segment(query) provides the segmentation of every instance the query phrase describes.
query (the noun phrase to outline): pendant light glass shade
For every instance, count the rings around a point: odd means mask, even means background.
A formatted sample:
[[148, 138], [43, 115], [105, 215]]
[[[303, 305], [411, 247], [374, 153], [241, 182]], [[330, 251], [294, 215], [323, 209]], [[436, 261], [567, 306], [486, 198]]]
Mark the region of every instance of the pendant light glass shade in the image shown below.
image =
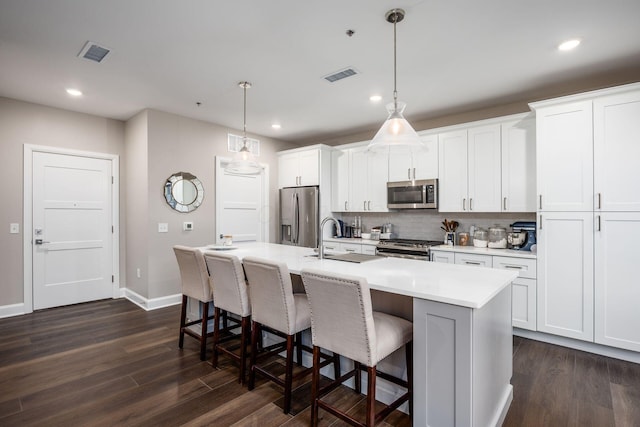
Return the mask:
[[399, 150], [419, 150], [424, 148], [424, 144], [414, 129], [403, 116], [403, 112], [406, 104], [401, 102], [387, 104], [389, 115], [368, 146], [368, 150], [377, 151], [381, 151], [393, 147], [398, 147]]
[[397, 100], [397, 69], [396, 58], [397, 54], [396, 43], [396, 24], [404, 19], [405, 13], [403, 9], [392, 9], [386, 13], [385, 17], [388, 22], [393, 23], [394, 29], [394, 90], [393, 94], [394, 102], [387, 105], [389, 116], [367, 147], [367, 151], [382, 151], [394, 146], [394, 151], [414, 151], [427, 149], [425, 145], [413, 128], [404, 117], [403, 114], [406, 104]]
[[240, 82], [239, 86], [244, 89], [244, 111], [243, 134], [243, 145], [240, 150], [236, 152], [232, 160], [225, 168], [225, 172], [237, 175], [257, 175], [261, 173], [261, 167], [258, 163], [253, 154], [249, 149], [247, 145], [246, 128], [246, 90], [251, 87], [251, 83], [247, 82]]

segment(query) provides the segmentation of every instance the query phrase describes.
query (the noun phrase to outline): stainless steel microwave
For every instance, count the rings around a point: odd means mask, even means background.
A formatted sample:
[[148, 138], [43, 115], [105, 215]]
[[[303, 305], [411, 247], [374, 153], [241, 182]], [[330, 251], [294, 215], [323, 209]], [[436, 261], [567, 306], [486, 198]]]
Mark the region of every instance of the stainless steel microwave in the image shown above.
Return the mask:
[[438, 198], [438, 179], [430, 179], [428, 180], [402, 181], [396, 182], [387, 182], [387, 207], [390, 209], [422, 209], [429, 208], [436, 209]]

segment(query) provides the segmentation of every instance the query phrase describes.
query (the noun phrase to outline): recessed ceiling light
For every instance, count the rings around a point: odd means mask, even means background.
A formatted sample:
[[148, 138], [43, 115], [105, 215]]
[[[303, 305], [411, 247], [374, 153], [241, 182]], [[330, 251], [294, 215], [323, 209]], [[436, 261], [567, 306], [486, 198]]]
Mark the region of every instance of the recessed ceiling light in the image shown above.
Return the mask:
[[369, 98], [371, 102], [378, 102], [382, 100], [382, 96], [378, 95], [373, 95]]
[[66, 91], [69, 95], [76, 97], [78, 97], [82, 95], [82, 93], [80, 90], [72, 88], [67, 88]]
[[278, 130], [276, 129], [281, 129], [281, 125], [279, 124], [272, 124], [272, 128]]
[[574, 49], [582, 42], [578, 39], [573, 39], [565, 41], [558, 45], [558, 50], [563, 51], [569, 51]]

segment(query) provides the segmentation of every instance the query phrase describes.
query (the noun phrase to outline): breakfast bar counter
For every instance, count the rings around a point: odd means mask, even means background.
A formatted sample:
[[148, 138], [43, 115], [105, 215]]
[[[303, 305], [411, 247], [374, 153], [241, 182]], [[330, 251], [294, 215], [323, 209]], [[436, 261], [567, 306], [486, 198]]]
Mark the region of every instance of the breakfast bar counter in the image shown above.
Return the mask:
[[511, 284], [518, 274], [510, 271], [394, 258], [377, 257], [361, 264], [327, 259], [320, 260], [314, 257], [314, 249], [267, 243], [239, 243], [230, 252], [242, 259], [246, 256], [255, 256], [285, 263], [292, 274], [299, 274], [303, 268], [313, 268], [340, 274], [366, 277], [371, 290], [413, 298], [414, 348], [414, 426], [501, 426], [512, 399], [512, 387], [510, 383], [512, 368]]

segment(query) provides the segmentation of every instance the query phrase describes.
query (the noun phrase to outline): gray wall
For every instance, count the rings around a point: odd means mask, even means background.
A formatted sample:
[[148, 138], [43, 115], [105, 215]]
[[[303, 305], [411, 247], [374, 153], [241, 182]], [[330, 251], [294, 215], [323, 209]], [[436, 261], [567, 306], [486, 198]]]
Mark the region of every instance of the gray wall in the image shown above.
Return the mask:
[[[21, 303], [24, 295], [23, 278], [23, 233], [32, 231], [23, 229], [23, 145], [28, 144], [106, 153], [119, 155], [122, 160], [124, 153], [124, 123], [120, 121], [47, 107], [0, 97], [0, 182], [2, 182], [2, 205], [0, 209], [0, 271], [2, 275], [0, 290], [0, 306]], [[9, 223], [20, 223], [20, 234], [8, 234]], [[125, 204], [125, 189], [121, 188], [120, 198], [121, 212], [120, 223], [124, 222], [122, 215]], [[125, 265], [125, 252], [124, 245], [121, 249], [120, 260], [121, 265]], [[121, 227], [120, 234], [121, 243], [125, 238], [125, 227]], [[120, 181], [124, 182], [123, 168], [121, 166]]]

